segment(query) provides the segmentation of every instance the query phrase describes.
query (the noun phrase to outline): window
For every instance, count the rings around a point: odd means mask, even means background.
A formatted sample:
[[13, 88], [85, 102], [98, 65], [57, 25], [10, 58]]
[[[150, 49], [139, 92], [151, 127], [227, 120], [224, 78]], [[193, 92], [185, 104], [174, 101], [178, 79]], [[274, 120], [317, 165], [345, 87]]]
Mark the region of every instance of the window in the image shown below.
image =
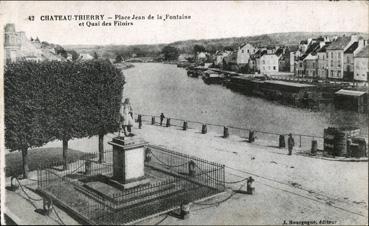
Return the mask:
[[249, 53], [249, 50], [247, 50], [247, 53]]
[[262, 60], [262, 64], [265, 64], [265, 60]]
[[273, 66], [273, 70], [276, 70], [276, 66]]
[[342, 58], [341, 57], [341, 53], [339, 51], [338, 55], [338, 59]]
[[244, 53], [244, 50], [241, 50], [241, 53]]
[[333, 58], [333, 52], [331, 52], [331, 58]]

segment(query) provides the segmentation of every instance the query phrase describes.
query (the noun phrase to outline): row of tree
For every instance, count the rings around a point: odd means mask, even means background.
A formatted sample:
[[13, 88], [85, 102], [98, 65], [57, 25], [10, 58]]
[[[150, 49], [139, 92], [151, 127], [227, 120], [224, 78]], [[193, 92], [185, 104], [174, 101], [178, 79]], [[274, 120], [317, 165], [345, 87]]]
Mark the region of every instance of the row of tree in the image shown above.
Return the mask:
[[57, 139], [63, 141], [63, 152], [64, 168], [67, 169], [67, 159], [68, 141], [73, 138], [78, 138], [99, 135], [99, 160], [103, 161], [103, 138], [106, 133], [118, 131], [119, 112], [124, 82], [124, 75], [107, 60], [92, 60], [81, 62], [67, 62], [47, 61], [39, 63], [35, 62], [19, 62], [7, 64], [5, 68], [4, 78], [5, 110], [5, 146], [12, 151], [18, 150], [22, 152], [24, 177], [28, 177], [28, 149], [41, 146], [48, 142]]

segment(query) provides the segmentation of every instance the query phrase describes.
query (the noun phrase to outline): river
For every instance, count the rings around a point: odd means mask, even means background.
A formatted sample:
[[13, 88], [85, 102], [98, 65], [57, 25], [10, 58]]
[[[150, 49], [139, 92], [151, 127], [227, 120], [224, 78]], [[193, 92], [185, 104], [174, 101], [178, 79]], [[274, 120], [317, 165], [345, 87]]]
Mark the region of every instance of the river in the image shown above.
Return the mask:
[[338, 111], [313, 112], [305, 109], [300, 109], [286, 106], [268, 101], [261, 98], [251, 97], [235, 92], [220, 85], [207, 85], [200, 79], [188, 77], [185, 69], [179, 68], [175, 65], [156, 63], [137, 63], [134, 68], [124, 70], [126, 82], [124, 89], [124, 97], [130, 97], [135, 113], [158, 115], [163, 112], [166, 116], [176, 118], [240, 127], [251, 128], [278, 133], [290, 133], [305, 134], [319, 136], [323, 136], [323, 129], [332, 126], [355, 126], [361, 128], [361, 134], [367, 137], [368, 131], [368, 117], [366, 114]]

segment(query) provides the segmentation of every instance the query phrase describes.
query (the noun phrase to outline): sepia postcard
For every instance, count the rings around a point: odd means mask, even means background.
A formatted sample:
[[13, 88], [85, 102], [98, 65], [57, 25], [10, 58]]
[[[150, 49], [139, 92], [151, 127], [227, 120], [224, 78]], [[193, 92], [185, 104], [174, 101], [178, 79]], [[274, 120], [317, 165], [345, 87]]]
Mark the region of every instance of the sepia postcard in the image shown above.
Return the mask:
[[333, 1], [0, 1], [0, 82], [0, 126], [1, 224], [12, 225], [368, 225], [368, 149], [369, 1]]

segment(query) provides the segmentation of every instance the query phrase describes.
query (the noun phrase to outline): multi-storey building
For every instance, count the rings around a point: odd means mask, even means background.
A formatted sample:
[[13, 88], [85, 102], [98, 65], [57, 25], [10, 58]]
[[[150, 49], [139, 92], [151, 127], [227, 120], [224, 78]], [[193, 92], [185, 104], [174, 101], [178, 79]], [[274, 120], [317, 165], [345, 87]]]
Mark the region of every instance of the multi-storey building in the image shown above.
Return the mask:
[[327, 58], [326, 47], [330, 44], [326, 44], [317, 51], [317, 57], [318, 55], [317, 64], [317, 68], [318, 78], [322, 79], [326, 79], [327, 77], [328, 72], [327, 63]]
[[369, 67], [369, 57], [368, 59], [369, 53], [369, 47], [367, 44], [365, 47], [354, 56], [354, 81], [363, 82], [367, 83], [366, 82], [368, 81]]
[[306, 77], [314, 78], [318, 77], [318, 55], [315, 53], [311, 53], [306, 57], [304, 58], [305, 76]]
[[279, 56], [278, 56], [275, 54], [264, 54], [260, 59], [260, 72], [263, 74], [268, 74], [279, 71]]
[[351, 44], [344, 52], [344, 69], [343, 80], [346, 81], [353, 81], [354, 79], [354, 56], [362, 49], [366, 46], [366, 40], [362, 39], [358, 40], [360, 41], [356, 41]]
[[237, 51], [237, 64], [242, 67], [249, 63], [250, 57], [252, 54], [256, 53], [257, 49], [252, 45], [248, 43], [247, 43], [240, 46]]
[[327, 53], [328, 79], [335, 80], [342, 80], [343, 78], [344, 66], [344, 51], [352, 44], [352, 40], [350, 37], [344, 36], [343, 37], [339, 37], [330, 44], [326, 49]]

